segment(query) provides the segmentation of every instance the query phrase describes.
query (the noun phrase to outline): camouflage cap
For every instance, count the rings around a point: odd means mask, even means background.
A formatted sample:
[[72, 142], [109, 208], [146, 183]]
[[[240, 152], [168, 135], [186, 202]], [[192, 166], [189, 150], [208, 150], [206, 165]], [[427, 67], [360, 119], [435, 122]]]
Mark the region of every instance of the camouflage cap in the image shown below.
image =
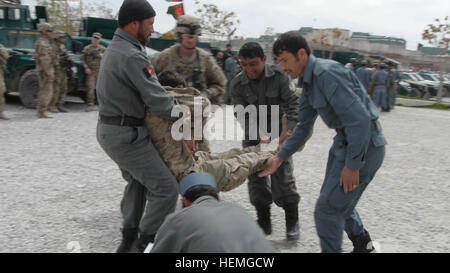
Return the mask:
[[38, 25], [38, 31], [43, 32], [52, 32], [53, 30], [53, 26], [51, 24], [47, 23], [41, 23], [39, 24]]
[[53, 35], [54, 40], [55, 39], [64, 38], [66, 37], [66, 34], [62, 31], [55, 31]]
[[92, 36], [94, 38], [101, 39], [102, 38], [102, 34], [97, 32], [94, 32]]
[[178, 33], [196, 35], [201, 35], [201, 20], [198, 18], [193, 16], [187, 15], [182, 15], [178, 20], [176, 28], [176, 32]]

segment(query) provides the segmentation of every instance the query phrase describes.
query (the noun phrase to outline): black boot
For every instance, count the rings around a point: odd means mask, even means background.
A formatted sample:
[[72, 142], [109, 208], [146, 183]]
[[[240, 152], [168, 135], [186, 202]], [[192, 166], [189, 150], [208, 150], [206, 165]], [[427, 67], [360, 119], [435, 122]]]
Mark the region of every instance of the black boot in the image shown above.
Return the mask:
[[294, 241], [299, 240], [300, 236], [299, 218], [298, 213], [298, 205], [296, 204], [288, 204], [283, 207], [285, 211], [286, 227], [286, 236], [287, 240], [292, 241]]
[[257, 214], [257, 218], [258, 218], [257, 222], [262, 229], [265, 234], [268, 235], [272, 234], [271, 216], [270, 211], [270, 206], [266, 206], [268, 207], [256, 207]]
[[137, 228], [133, 228], [131, 229], [122, 229], [122, 241], [120, 245], [116, 251], [116, 253], [129, 253], [132, 249], [133, 244], [136, 240], [138, 236], [138, 230]]
[[370, 235], [367, 230], [364, 230], [364, 234], [362, 235], [353, 237], [349, 237], [353, 244], [354, 248], [352, 253], [376, 253], [376, 251], [371, 240]]
[[133, 246], [133, 252], [138, 253], [143, 253], [147, 247], [150, 243], [154, 243], [156, 235], [152, 235], [140, 234], [139, 238], [136, 240]]

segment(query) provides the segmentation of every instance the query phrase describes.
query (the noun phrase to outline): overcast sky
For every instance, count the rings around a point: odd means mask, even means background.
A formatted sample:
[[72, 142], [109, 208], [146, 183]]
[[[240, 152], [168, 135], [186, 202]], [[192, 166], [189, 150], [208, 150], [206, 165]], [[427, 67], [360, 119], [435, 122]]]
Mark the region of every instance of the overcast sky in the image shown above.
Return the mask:
[[[435, 18], [443, 18], [450, 15], [450, 0], [342, 0], [338, 1], [332, 0], [207, 0], [201, 0], [201, 3], [213, 3], [218, 5], [220, 9], [235, 12], [241, 21], [236, 34], [246, 37], [258, 37], [263, 34], [267, 27], [273, 27], [276, 32], [283, 32], [297, 29], [301, 27], [330, 28], [337, 27], [359, 32], [369, 32], [375, 35], [392, 36], [407, 39], [407, 49], [416, 49], [418, 43], [424, 43], [421, 38], [421, 34]], [[163, 33], [173, 28], [175, 21], [172, 16], [166, 14], [167, 9], [170, 4], [164, 0], [149, 0], [157, 13], [155, 30]], [[82, 2], [106, 2], [116, 13], [119, 9], [123, 0], [85, 0]], [[195, 0], [184, 0], [185, 9], [187, 14], [193, 14], [196, 9]], [[34, 0], [23, 0], [23, 4], [32, 4]]]

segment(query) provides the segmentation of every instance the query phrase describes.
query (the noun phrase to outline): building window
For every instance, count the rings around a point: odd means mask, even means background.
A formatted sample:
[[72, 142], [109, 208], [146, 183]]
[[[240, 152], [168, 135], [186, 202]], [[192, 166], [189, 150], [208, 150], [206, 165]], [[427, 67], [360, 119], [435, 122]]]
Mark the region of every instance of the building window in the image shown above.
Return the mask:
[[15, 20], [19, 21], [21, 18], [21, 10], [19, 9], [14, 9], [10, 8], [9, 11], [8, 19], [11, 20]]
[[4, 9], [0, 9], [0, 20], [4, 20], [5, 18], [5, 16]]

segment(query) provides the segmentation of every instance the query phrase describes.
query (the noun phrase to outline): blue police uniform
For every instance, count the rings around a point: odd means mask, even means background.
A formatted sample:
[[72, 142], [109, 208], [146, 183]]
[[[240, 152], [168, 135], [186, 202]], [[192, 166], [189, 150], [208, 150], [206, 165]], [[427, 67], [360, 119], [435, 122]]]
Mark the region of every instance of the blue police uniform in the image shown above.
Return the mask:
[[365, 67], [361, 67], [356, 70], [356, 74], [358, 78], [361, 82], [367, 91], [369, 89], [370, 83], [370, 74], [369, 70]]
[[[317, 231], [321, 241], [322, 252], [341, 252], [342, 238], [342, 233], [344, 229], [350, 238], [363, 235], [365, 231], [361, 220], [355, 208], [362, 194], [381, 166], [384, 159], [386, 141], [383, 135], [378, 121], [379, 113], [355, 74], [336, 62], [317, 58], [311, 55], [306, 67], [304, 77], [300, 82], [303, 87], [303, 93], [299, 100], [300, 105], [299, 122], [291, 138], [286, 141], [278, 155], [283, 160], [287, 159], [303, 146], [312, 132], [317, 116], [320, 115], [327, 126], [338, 131], [329, 155], [325, 178], [315, 210], [315, 219]], [[345, 166], [351, 169], [360, 171], [360, 186], [346, 195], [340, 184], [340, 179], [342, 171]]]
[[389, 82], [388, 74], [387, 72], [383, 70], [378, 70], [373, 76], [373, 83], [374, 87], [373, 94], [373, 99], [376, 106], [386, 110], [387, 107], [387, 90]]

